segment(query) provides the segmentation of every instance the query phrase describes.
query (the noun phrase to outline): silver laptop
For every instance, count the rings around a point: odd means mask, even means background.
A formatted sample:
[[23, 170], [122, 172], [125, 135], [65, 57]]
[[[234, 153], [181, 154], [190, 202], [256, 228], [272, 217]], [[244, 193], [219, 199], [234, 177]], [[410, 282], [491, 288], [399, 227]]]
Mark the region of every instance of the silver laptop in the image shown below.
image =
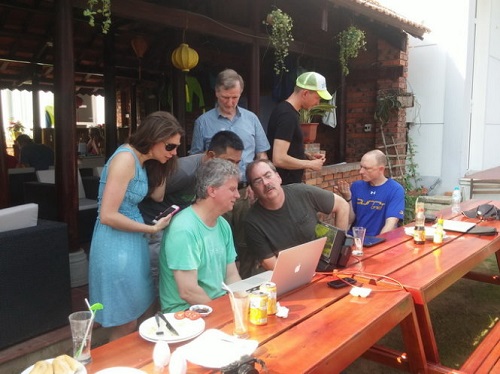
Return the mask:
[[275, 283], [277, 287], [277, 294], [278, 296], [297, 288], [310, 282], [315, 273], [318, 262], [326, 241], [326, 237], [323, 237], [279, 252], [275, 266], [274, 271], [267, 271], [229, 285], [229, 287], [233, 292], [242, 291], [249, 291], [258, 288], [262, 283], [270, 281]]

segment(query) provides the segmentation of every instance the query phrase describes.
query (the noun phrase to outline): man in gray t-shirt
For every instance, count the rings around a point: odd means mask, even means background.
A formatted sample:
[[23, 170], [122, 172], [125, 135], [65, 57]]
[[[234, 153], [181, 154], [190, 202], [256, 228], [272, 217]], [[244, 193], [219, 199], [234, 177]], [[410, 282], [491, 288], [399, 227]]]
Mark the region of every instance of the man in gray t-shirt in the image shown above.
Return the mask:
[[344, 230], [348, 229], [350, 208], [348, 203], [341, 197], [329, 191], [310, 185], [299, 183], [282, 186], [281, 179], [274, 166], [269, 160], [256, 160], [249, 165], [246, 171], [247, 179], [257, 199], [246, 217], [245, 228], [247, 242], [258, 262], [267, 270], [273, 270], [277, 255], [279, 251], [313, 240], [315, 236], [315, 227], [318, 220], [316, 213], [335, 214], [335, 226]]

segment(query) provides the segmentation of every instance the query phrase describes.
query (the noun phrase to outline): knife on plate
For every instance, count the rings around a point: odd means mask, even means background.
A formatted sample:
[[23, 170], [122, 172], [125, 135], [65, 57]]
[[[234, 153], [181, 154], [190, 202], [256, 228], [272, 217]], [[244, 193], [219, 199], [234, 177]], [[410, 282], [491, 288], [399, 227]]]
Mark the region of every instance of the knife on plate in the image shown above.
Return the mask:
[[179, 334], [176, 330], [163, 314], [162, 312], [157, 312], [156, 316], [160, 318], [165, 322], [166, 326], [170, 332], [176, 336], [179, 336]]

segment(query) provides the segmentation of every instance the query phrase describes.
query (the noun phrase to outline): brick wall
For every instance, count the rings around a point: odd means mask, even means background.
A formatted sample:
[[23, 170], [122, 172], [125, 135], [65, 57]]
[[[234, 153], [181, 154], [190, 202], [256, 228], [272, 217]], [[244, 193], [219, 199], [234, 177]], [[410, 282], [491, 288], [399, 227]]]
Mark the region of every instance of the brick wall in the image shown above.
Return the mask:
[[[357, 180], [361, 179], [359, 173], [359, 162], [355, 162], [351, 163], [344, 163], [340, 164], [323, 166], [322, 171], [315, 171], [307, 170], [304, 174], [304, 182], [307, 184], [316, 186], [334, 192], [334, 188], [339, 180], [345, 180], [351, 183]], [[318, 219], [326, 223], [334, 224], [334, 216], [320, 213]]]
[[315, 171], [307, 170], [304, 174], [304, 182], [307, 184], [316, 186], [333, 192], [337, 182], [340, 180], [345, 180], [351, 183], [356, 180], [361, 179], [359, 173], [359, 162], [355, 162], [353, 163], [346, 163], [323, 166], [322, 171]]

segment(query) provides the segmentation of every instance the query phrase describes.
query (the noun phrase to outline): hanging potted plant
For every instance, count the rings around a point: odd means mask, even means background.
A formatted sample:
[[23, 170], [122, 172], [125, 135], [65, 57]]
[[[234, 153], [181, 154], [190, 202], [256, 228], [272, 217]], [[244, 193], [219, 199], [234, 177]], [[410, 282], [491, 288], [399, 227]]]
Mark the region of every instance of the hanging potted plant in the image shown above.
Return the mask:
[[304, 143], [311, 143], [315, 141], [317, 132], [317, 127], [319, 124], [319, 122], [314, 122], [315, 118], [324, 116], [325, 114], [333, 112], [336, 106], [325, 102], [326, 103], [321, 103], [308, 109], [299, 109], [299, 120], [300, 124], [303, 134], [304, 139]]
[[380, 122], [383, 127], [389, 121], [391, 114], [396, 112], [398, 109], [413, 107], [414, 103], [414, 97], [412, 93], [403, 91], [398, 89], [391, 89], [389, 90], [381, 90], [378, 96], [374, 115], [374, 119]]
[[364, 31], [354, 26], [350, 26], [345, 30], [341, 32], [337, 35], [337, 42], [340, 48], [339, 55], [339, 60], [342, 72], [345, 77], [349, 74], [348, 63], [349, 59], [356, 58], [358, 54], [361, 49], [366, 50], [365, 46], [366, 44]]
[[269, 13], [263, 23], [270, 28], [269, 39], [271, 44], [274, 48], [274, 55], [275, 59], [274, 66], [274, 72], [278, 75], [283, 72], [289, 72], [285, 64], [285, 60], [289, 53], [288, 49], [290, 44], [294, 39], [292, 33], [293, 25], [293, 21], [291, 17], [280, 9], [276, 8]]
[[[83, 15], [89, 18], [89, 25], [94, 28], [95, 24], [95, 16], [101, 14], [103, 19], [101, 27], [102, 33], [107, 34], [110, 28], [111, 24], [111, 0], [87, 0], [87, 8], [83, 10]], [[99, 3], [102, 5], [99, 8]]]

